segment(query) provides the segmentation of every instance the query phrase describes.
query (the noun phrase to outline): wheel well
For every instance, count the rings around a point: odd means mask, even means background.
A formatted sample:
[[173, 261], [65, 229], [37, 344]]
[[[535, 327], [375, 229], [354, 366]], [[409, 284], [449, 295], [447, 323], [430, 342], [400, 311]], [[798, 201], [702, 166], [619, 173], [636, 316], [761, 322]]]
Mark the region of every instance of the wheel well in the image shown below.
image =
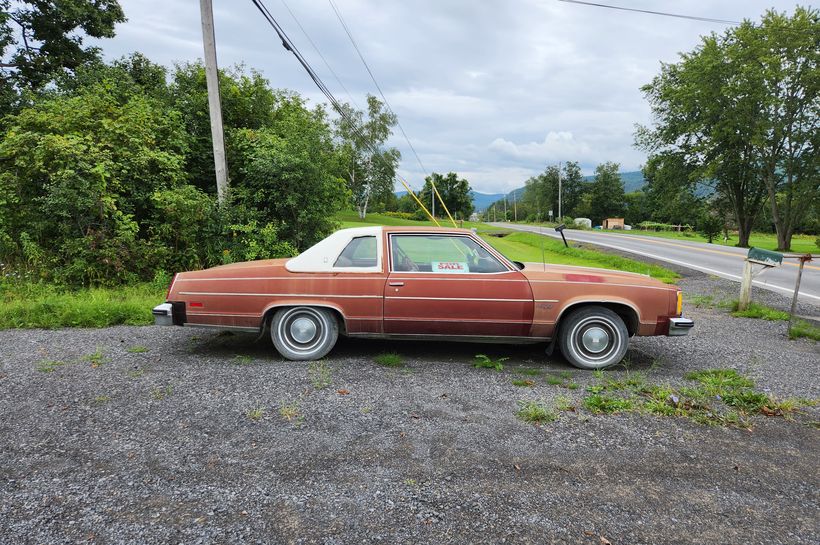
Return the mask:
[[607, 308], [613, 311], [623, 320], [628, 332], [629, 336], [634, 336], [637, 331], [639, 319], [635, 310], [628, 305], [622, 303], [608, 302], [601, 302], [589, 301], [576, 303], [564, 309], [559, 317], [556, 327], [556, 332], [560, 326], [562, 319], [570, 315], [581, 308], [593, 306], [598, 306]]
[[346, 322], [343, 316], [339, 310], [333, 307], [320, 305], [309, 305], [289, 305], [275, 306], [268, 309], [263, 316], [261, 327], [263, 329], [270, 326], [270, 323], [275, 312], [278, 310], [286, 308], [294, 308], [302, 306], [320, 308], [328, 310], [333, 314], [339, 326], [339, 333], [346, 336]]

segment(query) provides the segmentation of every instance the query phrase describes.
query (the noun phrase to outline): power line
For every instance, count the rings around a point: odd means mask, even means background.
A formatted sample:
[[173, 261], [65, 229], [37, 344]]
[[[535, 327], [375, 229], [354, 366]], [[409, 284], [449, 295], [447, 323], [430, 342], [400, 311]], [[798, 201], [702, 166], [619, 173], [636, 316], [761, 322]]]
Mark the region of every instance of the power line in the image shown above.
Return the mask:
[[606, 4], [590, 2], [579, 0], [557, 0], [561, 2], [577, 4], [603, 8], [617, 10], [648, 14], [685, 19], [722, 24], [741, 24], [740, 21], [725, 20], [721, 19], [686, 15], [663, 12], [618, 6]]
[[366, 61], [353, 36], [350, 30], [336, 5], [333, 0], [328, 0], [350, 41], [357, 53], [365, 68], [376, 87], [388, 110], [395, 116], [399, 129], [420, 166], [425, 175], [428, 175], [428, 172], [398, 119], [398, 117], [393, 110], [385, 96], [371, 69]]
[[[380, 149], [376, 146], [364, 135], [360, 131], [356, 122], [349, 117], [339, 102], [304, 57], [261, 0], [251, 0], [276, 33], [285, 49], [291, 52], [302, 66], [319, 89], [328, 100], [333, 108], [340, 116], [350, 123], [351, 127], [378, 159], [387, 164], [387, 160], [382, 156]], [[394, 173], [394, 177], [400, 181], [413, 196], [418, 201], [407, 183], [398, 173]], [[434, 217], [430, 216], [434, 223], [438, 224]], [[425, 211], [429, 214], [422, 204]]]
[[280, 0], [283, 5], [291, 16], [298, 26], [302, 33], [311, 45], [329, 71], [354, 105], [358, 110], [359, 107], [352, 95], [343, 83], [337, 74], [330, 65], [315, 43], [308, 34], [298, 19], [285, 0]]

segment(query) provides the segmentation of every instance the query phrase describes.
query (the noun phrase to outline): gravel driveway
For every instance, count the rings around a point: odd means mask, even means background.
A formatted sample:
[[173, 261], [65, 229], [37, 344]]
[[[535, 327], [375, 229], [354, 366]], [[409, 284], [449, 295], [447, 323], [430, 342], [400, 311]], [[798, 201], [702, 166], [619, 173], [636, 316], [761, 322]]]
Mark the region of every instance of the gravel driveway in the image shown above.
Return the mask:
[[[593, 415], [583, 410], [561, 412], [558, 420], [535, 427], [516, 418], [518, 400], [577, 403], [600, 377], [572, 369], [557, 356], [547, 360], [542, 348], [455, 344], [421, 344], [342, 340], [323, 367], [280, 360], [268, 339], [183, 328], [116, 327], [98, 330], [0, 331], [0, 544], [27, 543], [568, 543], [611, 544], [705, 543], [817, 543], [820, 534], [819, 411], [815, 406], [789, 421], [780, 417], [753, 416], [750, 429], [700, 425], [688, 419], [637, 414]], [[681, 385], [686, 371], [730, 366], [753, 378], [759, 388], [779, 397], [820, 398], [820, 351], [816, 342], [785, 340], [785, 323], [731, 318], [720, 310], [687, 308], [697, 327], [688, 338], [634, 338], [628, 368], [604, 373], [618, 378], [639, 371], [653, 382]], [[680, 282], [688, 293], [735, 294], [736, 285], [694, 274]], [[471, 362], [475, 353], [509, 357], [502, 372], [473, 368]], [[403, 367], [383, 368], [372, 360], [386, 350], [404, 355]], [[576, 390], [548, 384], [545, 373], [571, 372]], [[530, 388], [513, 386], [525, 368], [541, 370]], [[802, 314], [818, 313], [816, 308], [803, 307]]]

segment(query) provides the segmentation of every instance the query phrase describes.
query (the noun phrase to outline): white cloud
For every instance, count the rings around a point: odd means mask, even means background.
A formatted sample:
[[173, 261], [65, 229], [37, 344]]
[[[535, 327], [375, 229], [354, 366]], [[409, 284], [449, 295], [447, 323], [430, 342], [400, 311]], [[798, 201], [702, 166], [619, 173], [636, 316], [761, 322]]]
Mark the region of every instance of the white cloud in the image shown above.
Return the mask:
[[489, 145], [489, 149], [512, 157], [536, 161], [556, 161], [569, 158], [577, 160], [583, 160], [589, 157], [591, 150], [587, 143], [575, 140], [571, 132], [554, 132], [550, 131], [542, 142], [531, 142], [523, 144], [517, 144], [502, 138], [497, 138]]

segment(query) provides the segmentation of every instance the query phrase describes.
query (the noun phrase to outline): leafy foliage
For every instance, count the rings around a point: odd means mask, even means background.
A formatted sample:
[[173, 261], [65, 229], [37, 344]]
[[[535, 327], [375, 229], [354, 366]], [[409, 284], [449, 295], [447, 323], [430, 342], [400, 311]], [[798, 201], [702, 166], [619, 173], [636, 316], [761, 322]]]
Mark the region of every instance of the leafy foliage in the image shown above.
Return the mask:
[[[468, 219], [472, 213], [473, 209], [472, 199], [470, 195], [470, 183], [465, 179], [461, 178], [454, 172], [450, 172], [445, 175], [434, 172], [429, 176], [425, 178], [425, 183], [418, 197], [429, 208], [433, 198], [433, 191], [432, 184], [434, 184], [447, 209], [454, 218]], [[446, 212], [441, 209], [440, 202], [436, 196], [436, 216], [441, 217], [446, 217]]]

